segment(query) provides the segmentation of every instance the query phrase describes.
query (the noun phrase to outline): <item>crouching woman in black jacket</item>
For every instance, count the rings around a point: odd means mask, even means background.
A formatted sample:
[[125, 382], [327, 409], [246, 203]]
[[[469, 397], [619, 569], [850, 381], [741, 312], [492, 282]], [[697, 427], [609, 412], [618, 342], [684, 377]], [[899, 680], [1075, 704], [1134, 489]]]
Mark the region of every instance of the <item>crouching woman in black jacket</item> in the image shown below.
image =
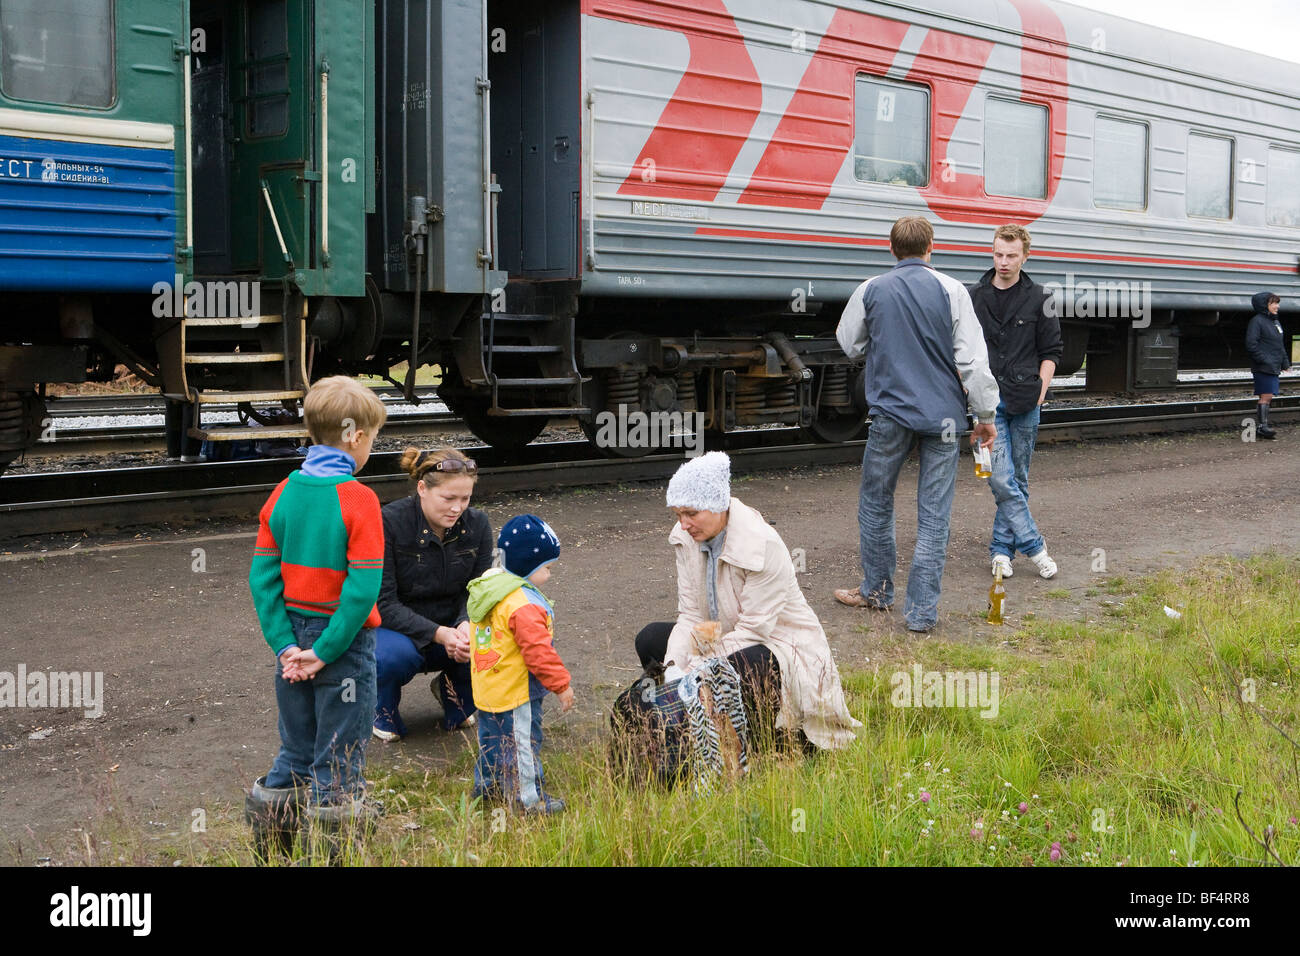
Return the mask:
[[444, 726], [449, 730], [475, 723], [469, 666], [470, 634], [466, 605], [468, 582], [488, 569], [492, 559], [493, 541], [489, 520], [482, 511], [468, 507], [477, 478], [477, 464], [453, 447], [424, 452], [412, 447], [404, 452], [400, 463], [416, 482], [416, 493], [382, 508], [385, 544], [382, 584], [377, 605], [383, 624], [376, 632], [377, 703], [372, 732], [381, 740], [393, 740], [407, 733], [398, 709], [402, 687], [419, 673], [442, 672], [436, 686], [444, 708]]

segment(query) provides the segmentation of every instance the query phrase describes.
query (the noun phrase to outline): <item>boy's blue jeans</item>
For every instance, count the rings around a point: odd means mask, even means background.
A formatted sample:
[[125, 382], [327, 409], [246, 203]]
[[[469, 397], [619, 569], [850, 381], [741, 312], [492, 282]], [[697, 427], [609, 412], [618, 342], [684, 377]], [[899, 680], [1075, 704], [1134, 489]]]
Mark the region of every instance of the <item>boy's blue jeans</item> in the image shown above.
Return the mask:
[[[312, 680], [287, 682], [277, 659], [275, 686], [282, 745], [264, 784], [270, 788], [285, 788], [310, 782], [312, 804], [329, 805], [362, 795], [365, 748], [369, 739], [376, 698], [375, 641], [373, 629], [363, 627], [341, 657], [323, 667]], [[329, 618], [289, 614], [298, 647], [310, 648], [329, 622]]]
[[942, 575], [946, 559], [951, 508], [954, 497], [959, 448], [956, 440], [945, 441], [940, 435], [921, 434], [884, 415], [872, 418], [863, 460], [859, 507], [860, 553], [864, 576], [859, 592], [877, 607], [890, 607], [894, 601], [893, 576], [897, 567], [895, 529], [894, 494], [900, 471], [914, 443], [919, 443], [920, 463], [917, 491], [917, 539], [909, 574], [904, 614], [909, 630], [925, 630], [936, 625]]
[[475, 765], [473, 797], [492, 795], [530, 808], [544, 799], [544, 783], [540, 755], [542, 740], [542, 701], [546, 692], [535, 678], [530, 676], [531, 699], [513, 710], [497, 713], [478, 710], [479, 754]]
[[990, 556], [1005, 555], [1008, 559], [1013, 558], [1017, 551], [1028, 556], [1044, 550], [1045, 544], [1028, 506], [1028, 475], [1040, 419], [1040, 407], [1019, 415], [1007, 415], [1001, 402], [997, 410], [996, 421], [997, 435], [992, 452], [992, 472], [989, 483], [997, 504], [990, 547]]

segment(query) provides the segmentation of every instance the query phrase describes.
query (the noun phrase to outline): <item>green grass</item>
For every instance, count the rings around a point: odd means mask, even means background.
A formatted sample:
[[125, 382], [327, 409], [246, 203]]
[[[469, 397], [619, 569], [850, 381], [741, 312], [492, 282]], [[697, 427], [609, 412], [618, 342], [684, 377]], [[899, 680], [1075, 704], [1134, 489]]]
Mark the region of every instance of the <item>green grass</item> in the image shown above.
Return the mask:
[[[423, 365], [417, 370], [416, 379], [416, 385], [420, 387], [435, 386], [441, 383], [441, 368], [434, 365]], [[357, 380], [371, 387], [389, 387], [391, 383], [378, 376], [360, 375]], [[404, 381], [409, 362], [402, 362], [390, 369], [390, 377], [399, 382]]]
[[[1108, 581], [1117, 613], [1097, 625], [1045, 619], [1019, 630], [1024, 653], [987, 646], [929, 641], [904, 645], [904, 656], [876, 671], [842, 673], [851, 711], [865, 722], [858, 743], [843, 752], [764, 758], [742, 783], [710, 796], [628, 788], [607, 775], [603, 743], [558, 724], [549, 729], [545, 766], [550, 787], [569, 802], [570, 812], [547, 822], [483, 810], [465, 800], [473, 755], [467, 749], [447, 771], [380, 774], [375, 790], [391, 809], [356, 861], [388, 865], [659, 865], [663, 864], [792, 865], [1225, 865], [1261, 863], [1266, 855], [1233, 811], [1239, 790], [1242, 816], [1258, 836], [1272, 825], [1271, 847], [1286, 863], [1300, 863], [1300, 779], [1296, 748], [1263, 720], [1256, 705], [1297, 741], [1300, 731], [1294, 660], [1300, 640], [1299, 558], [1264, 557], [1245, 562], [1224, 560], [1138, 582]], [[975, 708], [910, 708], [891, 705], [891, 672], [910, 670], [913, 659], [926, 670], [992, 670], [1000, 677], [998, 715], [988, 720]], [[178, 858], [197, 863], [248, 863], [252, 857], [235, 809]], [[1182, 619], [1167, 618], [1165, 604], [1182, 609]], [[1254, 702], [1242, 701], [1242, 686], [1254, 690]], [[1050, 861], [1053, 842], [1060, 843], [1061, 860]]]

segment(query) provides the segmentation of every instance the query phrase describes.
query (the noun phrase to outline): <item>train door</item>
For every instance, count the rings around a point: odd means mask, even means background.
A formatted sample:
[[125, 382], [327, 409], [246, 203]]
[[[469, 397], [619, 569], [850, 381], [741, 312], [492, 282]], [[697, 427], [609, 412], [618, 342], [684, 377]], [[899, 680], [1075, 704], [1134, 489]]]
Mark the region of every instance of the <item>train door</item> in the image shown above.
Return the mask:
[[233, 19], [224, 0], [208, 0], [192, 5], [191, 24], [194, 30], [191, 41], [191, 108], [193, 209], [200, 211], [193, 224], [194, 270], [197, 275], [224, 275], [232, 272], [230, 240], [230, 161], [233, 138], [226, 39]]
[[234, 271], [255, 273], [267, 279], [290, 277], [302, 294], [363, 296], [365, 215], [374, 208], [373, 79], [373, 4], [345, 0], [244, 0], [228, 6], [232, 132], [229, 201], [231, 220], [231, 258]]
[[535, 278], [571, 278], [579, 275], [579, 183], [581, 163], [579, 14], [577, 5], [496, 0], [489, 4], [492, 98], [492, 164], [501, 186], [498, 214], [500, 265], [514, 275]]

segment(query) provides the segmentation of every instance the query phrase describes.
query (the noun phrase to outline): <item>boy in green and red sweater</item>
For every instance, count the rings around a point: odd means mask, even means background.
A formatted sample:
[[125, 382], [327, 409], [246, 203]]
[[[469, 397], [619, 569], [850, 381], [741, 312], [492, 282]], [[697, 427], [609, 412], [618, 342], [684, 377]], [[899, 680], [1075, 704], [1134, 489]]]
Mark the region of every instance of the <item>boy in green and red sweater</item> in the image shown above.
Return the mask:
[[384, 551], [381, 510], [376, 495], [351, 476], [367, 463], [376, 434], [386, 420], [386, 409], [370, 389], [343, 375], [318, 380], [304, 399], [304, 421], [313, 443], [301, 468], [279, 484], [263, 507], [249, 580], [263, 635], [278, 659], [275, 688], [282, 745], [270, 771], [255, 783], [246, 803], [246, 816], [252, 825], [259, 855], [265, 855], [272, 839], [287, 851], [295, 830], [299, 805], [328, 831], [349, 822], [364, 822], [367, 811], [362, 801], [364, 756], [376, 700], [374, 630], [381, 622], [375, 606], [381, 583]]

